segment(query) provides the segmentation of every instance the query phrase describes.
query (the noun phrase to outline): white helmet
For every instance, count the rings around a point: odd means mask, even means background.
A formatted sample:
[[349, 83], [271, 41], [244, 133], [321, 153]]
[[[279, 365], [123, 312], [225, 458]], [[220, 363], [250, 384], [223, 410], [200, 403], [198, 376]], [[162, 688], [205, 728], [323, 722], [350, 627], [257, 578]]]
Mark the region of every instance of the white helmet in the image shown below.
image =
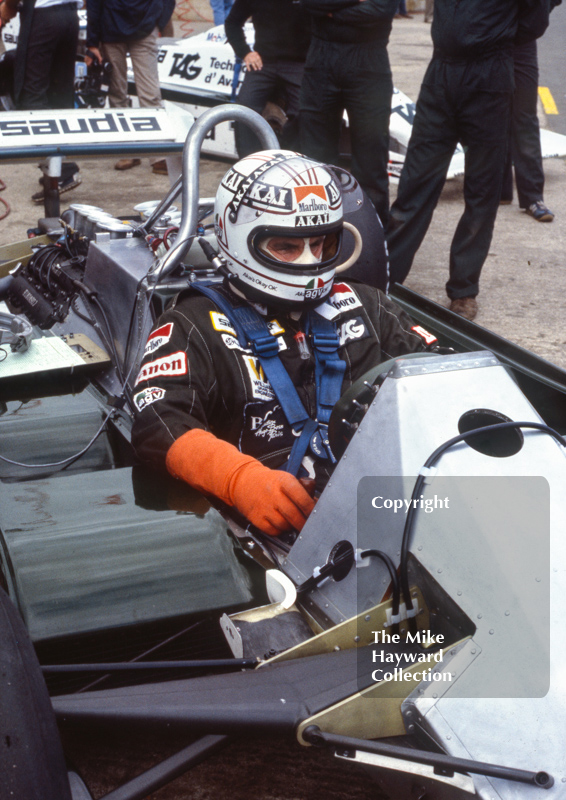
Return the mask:
[[[322, 164], [290, 151], [269, 150], [253, 154], [237, 162], [225, 175], [216, 194], [215, 211], [215, 231], [220, 249], [233, 276], [231, 281], [249, 300], [285, 308], [298, 308], [318, 302], [330, 292], [339, 258], [343, 225], [342, 197], [339, 183], [330, 170]], [[289, 243], [289, 236], [296, 240], [296, 244]]]

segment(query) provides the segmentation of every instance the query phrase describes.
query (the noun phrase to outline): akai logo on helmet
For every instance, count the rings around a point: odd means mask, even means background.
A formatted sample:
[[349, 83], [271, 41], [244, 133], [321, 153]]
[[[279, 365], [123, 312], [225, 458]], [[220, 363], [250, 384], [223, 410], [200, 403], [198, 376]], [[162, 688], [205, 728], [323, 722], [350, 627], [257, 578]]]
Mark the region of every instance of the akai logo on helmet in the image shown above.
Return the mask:
[[250, 186], [244, 203], [253, 207], [283, 209], [291, 210], [292, 206], [290, 189], [271, 185], [258, 180]]
[[148, 339], [144, 352], [144, 356], [151, 354], [169, 341], [171, 337], [173, 328], [173, 323], [167, 323], [151, 333]]

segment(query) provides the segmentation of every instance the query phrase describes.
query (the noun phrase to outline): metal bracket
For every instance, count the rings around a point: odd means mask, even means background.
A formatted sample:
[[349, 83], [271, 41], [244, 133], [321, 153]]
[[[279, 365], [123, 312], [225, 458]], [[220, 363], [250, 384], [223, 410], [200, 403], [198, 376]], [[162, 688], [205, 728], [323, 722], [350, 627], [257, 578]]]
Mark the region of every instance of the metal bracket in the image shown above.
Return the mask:
[[0, 344], [10, 344], [11, 351], [20, 353], [28, 350], [33, 334], [33, 327], [25, 317], [8, 313], [0, 312]]

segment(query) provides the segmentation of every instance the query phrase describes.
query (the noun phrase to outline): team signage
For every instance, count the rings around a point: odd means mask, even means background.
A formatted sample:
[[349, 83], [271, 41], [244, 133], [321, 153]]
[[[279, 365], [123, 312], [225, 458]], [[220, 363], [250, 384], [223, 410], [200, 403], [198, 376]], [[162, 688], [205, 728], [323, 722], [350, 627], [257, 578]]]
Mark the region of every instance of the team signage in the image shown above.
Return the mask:
[[[211, 30], [186, 39], [171, 43], [166, 43], [160, 46], [158, 57], [159, 80], [163, 88], [184, 89], [189, 92], [201, 90], [230, 97], [235, 73], [236, 59], [232, 48], [227, 42], [222, 25]], [[255, 34], [252, 23], [246, 23], [244, 30], [247, 43], [253, 48]], [[238, 87], [244, 79], [245, 71], [243, 64], [238, 76]]]
[[19, 150], [24, 147], [59, 146], [71, 149], [73, 145], [87, 145], [141, 142], [175, 142], [184, 143], [187, 133], [194, 121], [193, 115], [169, 103], [166, 108], [44, 110], [2, 112], [0, 116], [0, 142], [3, 150], [11, 148]]

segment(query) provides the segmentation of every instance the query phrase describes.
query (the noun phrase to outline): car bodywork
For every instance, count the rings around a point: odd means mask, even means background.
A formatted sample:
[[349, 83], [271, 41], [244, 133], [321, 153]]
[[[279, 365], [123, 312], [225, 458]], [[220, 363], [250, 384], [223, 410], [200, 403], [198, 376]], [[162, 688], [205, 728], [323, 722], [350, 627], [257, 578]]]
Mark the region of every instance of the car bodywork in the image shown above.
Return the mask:
[[[235, 115], [257, 128], [266, 146], [276, 146], [270, 128], [249, 111], [214, 108], [191, 128], [183, 154], [183, 176], [158, 208], [115, 237], [104, 223], [91, 228], [80, 208], [67, 213], [59, 258], [52, 249], [21, 256], [8, 291], [9, 305], [36, 326], [27, 351], [20, 345], [26, 326], [3, 339], [6, 357], [0, 365], [2, 392], [2, 461], [0, 528], [2, 581], [24, 620], [49, 681], [53, 708], [61, 723], [170, 727], [207, 734], [162, 771], [160, 781], [222, 745], [226, 735], [248, 731], [280, 731], [307, 745], [327, 744], [338, 756], [368, 767], [392, 796], [409, 796], [413, 790], [435, 798], [560, 798], [566, 775], [562, 733], [565, 706], [561, 604], [566, 592], [563, 489], [566, 466], [562, 441], [540, 429], [546, 424], [564, 435], [565, 373], [400, 287], [394, 297], [456, 354], [394, 361], [342, 400], [332, 420], [333, 445], [344, 454], [300, 536], [269, 540], [228, 520], [201, 498], [175, 482], [139, 467], [129, 444], [131, 421], [124, 385], [133, 381], [151, 322], [174, 292], [215, 272], [193, 239], [211, 206], [198, 200], [198, 152], [210, 128]], [[163, 227], [160, 221], [179, 191], [184, 208], [173, 247], [154, 253], [150, 243]], [[417, 478], [423, 486], [415, 501], [450, 498], [450, 505], [428, 513], [422, 503], [407, 533], [407, 514], [383, 500], [411, 498]], [[395, 582], [376, 550], [386, 554], [407, 578], [409, 590], [395, 609]], [[151, 769], [136, 787], [124, 787], [122, 797], [144, 796], [157, 787]], [[23, 771], [29, 755], [24, 746], [1, 754]], [[483, 432], [483, 443], [470, 432], [508, 419], [523, 426]], [[399, 680], [373, 674], [385, 664], [401, 665]], [[431, 455], [457, 435], [461, 437], [427, 467]], [[71, 797], [89, 797], [74, 776]], [[147, 671], [143, 682], [132, 678], [136, 665]], [[9, 695], [5, 670], [1, 696]], [[128, 674], [125, 687], [114, 675]], [[92, 442], [81, 459], [73, 457]]]

